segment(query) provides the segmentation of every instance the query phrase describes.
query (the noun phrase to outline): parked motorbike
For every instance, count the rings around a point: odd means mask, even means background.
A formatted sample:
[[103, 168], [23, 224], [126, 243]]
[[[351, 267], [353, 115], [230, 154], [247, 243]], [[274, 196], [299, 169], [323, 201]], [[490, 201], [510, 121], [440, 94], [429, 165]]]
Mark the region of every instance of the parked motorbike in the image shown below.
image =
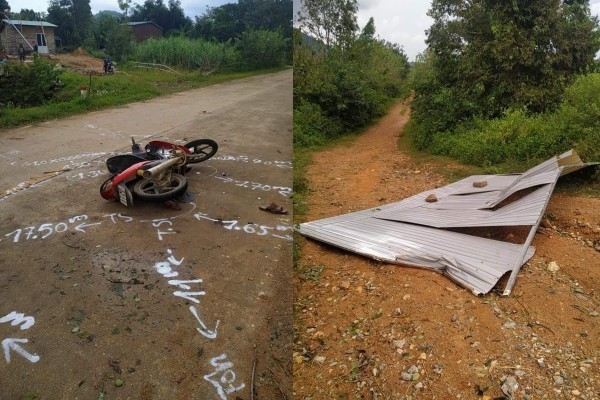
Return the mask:
[[107, 159], [106, 164], [109, 171], [112, 175], [101, 185], [100, 192], [101, 196], [107, 200], [118, 200], [127, 207], [134, 204], [134, 198], [150, 202], [163, 202], [177, 198], [187, 190], [188, 182], [184, 175], [189, 169], [188, 163], [196, 163], [207, 160], [215, 154], [218, 148], [217, 143], [209, 139], [201, 139], [182, 145], [161, 141], [150, 141], [144, 151], [132, 138], [132, 154], [126, 154], [114, 156]]

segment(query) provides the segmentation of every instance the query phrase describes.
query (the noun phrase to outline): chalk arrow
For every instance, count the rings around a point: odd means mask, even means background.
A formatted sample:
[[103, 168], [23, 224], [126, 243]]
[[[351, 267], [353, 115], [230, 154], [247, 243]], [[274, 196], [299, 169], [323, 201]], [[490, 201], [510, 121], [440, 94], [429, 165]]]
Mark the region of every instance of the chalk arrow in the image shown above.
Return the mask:
[[204, 323], [199, 316], [195, 306], [190, 306], [189, 310], [194, 316], [200, 324], [202, 328], [196, 328], [198, 332], [204, 336], [209, 339], [215, 339], [217, 336], [217, 330], [221, 320], [217, 320], [215, 327], [213, 331], [209, 330], [207, 326]]
[[96, 223], [88, 224], [82, 223], [78, 225], [74, 228], [75, 230], [80, 232], [85, 233], [85, 228], [90, 226], [97, 225], [101, 224], [101, 222]]
[[7, 338], [2, 341], [2, 346], [4, 350], [5, 360], [6, 358], [7, 363], [10, 363], [10, 350], [12, 350], [26, 359], [31, 362], [34, 363], [38, 362], [40, 358], [37, 354], [31, 354], [22, 348], [18, 343], [27, 343], [28, 339]]

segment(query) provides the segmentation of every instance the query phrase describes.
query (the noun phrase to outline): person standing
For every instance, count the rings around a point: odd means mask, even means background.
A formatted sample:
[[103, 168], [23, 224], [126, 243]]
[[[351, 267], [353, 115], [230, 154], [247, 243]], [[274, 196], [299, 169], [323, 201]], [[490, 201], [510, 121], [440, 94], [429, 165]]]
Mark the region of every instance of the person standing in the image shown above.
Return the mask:
[[21, 61], [25, 61], [25, 50], [22, 43], [19, 43], [18, 50], [18, 54], [20, 62]]

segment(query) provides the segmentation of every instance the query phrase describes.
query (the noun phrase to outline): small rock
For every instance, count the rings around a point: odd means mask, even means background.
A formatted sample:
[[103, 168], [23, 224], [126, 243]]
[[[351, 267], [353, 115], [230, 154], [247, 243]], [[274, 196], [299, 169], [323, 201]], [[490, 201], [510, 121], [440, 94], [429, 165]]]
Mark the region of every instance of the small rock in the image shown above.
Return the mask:
[[456, 322], [458, 318], [455, 314], [453, 316], [452, 314], [451, 321], [452, 322]]
[[442, 373], [443, 368], [441, 364], [435, 364], [433, 368], [433, 372], [439, 375], [443, 374]]
[[576, 396], [580, 396], [581, 394], [581, 392], [579, 390], [575, 389], [574, 388], [571, 392], [572, 395]]
[[401, 375], [401, 379], [405, 381], [411, 381], [412, 379], [412, 374], [406, 372], [402, 372]]
[[406, 294], [403, 296], [403, 300], [405, 300], [405, 301], [410, 299], [411, 295], [410, 297], [410, 294]]
[[402, 314], [402, 310], [400, 308], [396, 308], [394, 311], [394, 316], [400, 316]]
[[526, 374], [525, 371], [518, 369], [514, 371], [514, 375], [519, 378], [524, 376]]
[[517, 381], [515, 377], [511, 376], [509, 376], [504, 382], [501, 387], [502, 392], [510, 399], [512, 399], [517, 392], [519, 386]]
[[425, 201], [429, 203], [437, 202], [438, 200], [436, 195], [435, 194], [431, 194], [426, 197]]
[[595, 311], [593, 311], [588, 314], [593, 317], [598, 317], [600, 315], [599, 312]]
[[504, 323], [503, 326], [506, 329], [515, 329], [517, 325], [515, 322], [509, 319], [509, 320]]
[[262, 291], [258, 293], [258, 297], [261, 298], [266, 298], [267, 296], [265, 292], [263, 291]]
[[340, 288], [347, 290], [349, 289], [351, 285], [350, 281], [345, 280], [340, 283]]
[[555, 261], [552, 261], [548, 264], [547, 269], [548, 271], [552, 272], [556, 272], [560, 269], [558, 265]]
[[538, 365], [542, 368], [545, 368], [545, 362], [544, 358], [539, 358], [541, 359], [537, 359], [537, 361]]
[[413, 374], [418, 372], [419, 370], [417, 366], [416, 365], [412, 365], [407, 371], [408, 373]]
[[406, 343], [406, 341], [405, 339], [401, 339], [399, 340], [393, 340], [393, 344], [395, 348], [400, 349], [402, 349]]
[[553, 378], [553, 381], [555, 385], [560, 385], [564, 384], [564, 379], [563, 377], [559, 375], [555, 375]]
[[486, 187], [488, 183], [486, 180], [481, 180], [483, 181], [479, 181], [473, 182], [473, 187], [480, 188]]
[[325, 362], [326, 358], [325, 356], [316, 356], [315, 358], [314, 356], [314, 361], [320, 364], [323, 364]]
[[418, 382], [415, 386], [415, 389], [418, 390], [422, 389], [424, 385], [423, 384], [422, 382]]
[[419, 357], [419, 359], [424, 360], [428, 359], [427, 358], [427, 354], [425, 353], [421, 353]]

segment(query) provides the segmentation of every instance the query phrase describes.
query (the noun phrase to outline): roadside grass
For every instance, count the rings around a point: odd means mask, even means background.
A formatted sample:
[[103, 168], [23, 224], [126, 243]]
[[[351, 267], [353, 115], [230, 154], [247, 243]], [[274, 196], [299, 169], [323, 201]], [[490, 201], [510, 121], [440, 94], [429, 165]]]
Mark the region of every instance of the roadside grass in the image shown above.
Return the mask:
[[[64, 85], [51, 101], [41, 106], [24, 108], [18, 107], [6, 107], [0, 110], [0, 129], [42, 122], [48, 120], [89, 112], [149, 99], [160, 96], [220, 83], [283, 70], [283, 67], [262, 70], [248, 71], [225, 71], [214, 74], [203, 76], [195, 72], [183, 72], [179, 75], [153, 70], [136, 69], [125, 67], [113, 75], [91, 76], [65, 70], [60, 79]], [[80, 86], [86, 86], [89, 91], [88, 97], [83, 101], [80, 92]]]

